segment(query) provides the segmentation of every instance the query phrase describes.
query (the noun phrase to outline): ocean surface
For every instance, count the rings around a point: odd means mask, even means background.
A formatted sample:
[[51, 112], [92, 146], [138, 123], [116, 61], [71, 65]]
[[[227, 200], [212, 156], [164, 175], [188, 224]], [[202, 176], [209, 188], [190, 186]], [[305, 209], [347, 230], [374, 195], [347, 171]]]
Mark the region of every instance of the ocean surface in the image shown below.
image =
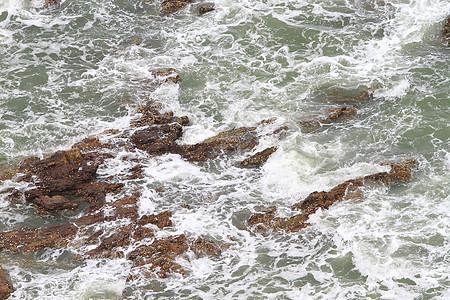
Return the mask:
[[[233, 245], [218, 258], [178, 259], [186, 271], [185, 275], [174, 274], [168, 278], [125, 282], [132, 264], [124, 259], [75, 261], [71, 258], [76, 249], [50, 249], [30, 254], [0, 253], [0, 264], [6, 270], [15, 290], [10, 299], [119, 299], [125, 288], [132, 299], [450, 299], [450, 104], [450, 50], [441, 39], [444, 21], [450, 15], [450, 0], [272, 0], [214, 1], [215, 10], [199, 17], [195, 11], [198, 1], [176, 13], [164, 17], [160, 12], [160, 1], [124, 0], [62, 0], [60, 5], [42, 9], [44, 0], [0, 0], [0, 171], [15, 166], [29, 155], [43, 157], [92, 135], [98, 135], [108, 129], [122, 129], [128, 126], [137, 106], [152, 98], [163, 104], [163, 110], [189, 116], [192, 125], [185, 127], [181, 143], [196, 143], [230, 128], [255, 125], [261, 120], [276, 117], [275, 126], [289, 127], [284, 139], [266, 136], [252, 153], [274, 146], [279, 148], [261, 168], [247, 169], [236, 167], [236, 163], [249, 155], [238, 154], [200, 163], [189, 163], [174, 153], [153, 158], [141, 152], [128, 154], [139, 158], [145, 166], [140, 205], [140, 213], [173, 212], [173, 228], [159, 232], [158, 237], [185, 233], [189, 237], [207, 236], [219, 242]], [[413, 157], [420, 163], [410, 181], [392, 187], [380, 186], [365, 187], [363, 198], [339, 203], [310, 217], [311, 226], [297, 233], [274, 232], [263, 237], [250, 229], [246, 222], [251, 213], [275, 204], [281, 215], [290, 216], [290, 206], [314, 191], [329, 190], [346, 180], [386, 170], [380, 163], [399, 161]], [[0, 196], [0, 232], [23, 226], [40, 227], [78, 217], [74, 215], [47, 216], [37, 215], [29, 203], [9, 203], [6, 193]], [[315, 134], [303, 133], [298, 121], [316, 119], [327, 115], [327, 111], [341, 105], [354, 105], [358, 111], [357, 117], [328, 125]], [[175, 68], [181, 77], [180, 85], [169, 82], [154, 86], [152, 69]], [[99, 176], [120, 175], [127, 166], [122, 159], [110, 159], [99, 169]], [[375, 90], [373, 99], [352, 103], [347, 99], [366, 88]], [[21, 182], [0, 181], [0, 190], [23, 187]], [[166, 191], [162, 196], [155, 191], [159, 186]], [[136, 38], [143, 40], [139, 45], [131, 43]], [[181, 208], [187, 203], [191, 210]]]

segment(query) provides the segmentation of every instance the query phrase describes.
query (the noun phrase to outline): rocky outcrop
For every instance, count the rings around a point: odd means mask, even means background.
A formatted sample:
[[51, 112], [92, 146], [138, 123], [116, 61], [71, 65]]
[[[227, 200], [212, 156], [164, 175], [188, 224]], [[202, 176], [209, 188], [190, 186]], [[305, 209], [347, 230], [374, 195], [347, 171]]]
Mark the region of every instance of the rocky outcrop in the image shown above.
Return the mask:
[[238, 151], [249, 150], [253, 149], [258, 143], [258, 137], [255, 128], [243, 127], [238, 128], [225, 131], [200, 143], [192, 145], [179, 145], [173, 148], [173, 153], [179, 154], [184, 158], [191, 162], [196, 161], [203, 161], [227, 154], [231, 154]]
[[214, 5], [212, 4], [206, 3], [199, 6], [198, 11], [198, 15], [202, 15], [208, 12], [210, 12], [214, 10]]
[[240, 161], [240, 166], [243, 167], [258, 167], [265, 163], [269, 158], [277, 149], [277, 147], [269, 147], [262, 151], [257, 153], [246, 159], [241, 162]]
[[0, 300], [2, 300], [6, 299], [10, 296], [13, 291], [13, 287], [9, 281], [8, 280], [4, 271], [0, 265]]
[[447, 46], [450, 46], [450, 18], [448, 18], [445, 23], [442, 32], [444, 36], [443, 38], [446, 42], [447, 40]]
[[340, 201], [358, 198], [362, 197], [361, 187], [367, 184], [374, 183], [380, 183], [388, 185], [411, 179], [411, 170], [417, 166], [417, 163], [413, 158], [403, 162], [397, 163], [385, 163], [391, 167], [390, 172], [382, 172], [350, 180], [348, 180], [328, 191], [314, 192], [309, 195], [302, 201], [293, 205], [291, 210], [299, 210], [302, 212], [290, 218], [276, 217], [276, 207], [272, 207], [259, 213], [253, 215], [248, 219], [248, 224], [253, 227], [259, 232], [264, 234], [271, 230], [284, 230], [290, 232], [295, 232], [310, 225], [307, 222], [310, 215], [314, 213], [319, 209], [327, 209], [335, 203]]
[[162, 12], [164, 14], [168, 14], [173, 13], [183, 8], [193, 1], [191, 0], [163, 0], [161, 4]]
[[111, 184], [95, 182], [95, 178], [98, 167], [108, 155], [103, 153], [94, 152], [82, 153], [79, 149], [89, 149], [98, 145], [95, 141], [92, 145], [86, 141], [86, 143], [75, 144], [73, 149], [65, 151], [58, 151], [47, 158], [41, 159], [34, 157], [26, 159], [17, 170], [24, 175], [19, 179], [22, 181], [33, 182], [36, 188], [24, 192], [25, 200], [35, 203], [36, 206], [44, 211], [47, 210], [74, 209], [78, 205], [64, 196], [71, 195], [77, 199], [76, 201], [86, 201], [91, 202], [93, 206], [101, 206], [105, 201], [106, 194], [111, 192], [116, 193], [120, 192], [122, 184]]

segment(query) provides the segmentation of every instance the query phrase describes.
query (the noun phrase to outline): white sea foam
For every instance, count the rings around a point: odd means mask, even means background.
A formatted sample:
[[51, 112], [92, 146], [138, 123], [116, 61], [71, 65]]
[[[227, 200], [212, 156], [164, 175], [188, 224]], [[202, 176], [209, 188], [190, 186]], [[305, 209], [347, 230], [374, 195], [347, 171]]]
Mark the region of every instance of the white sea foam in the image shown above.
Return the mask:
[[[264, 134], [286, 124], [290, 127], [284, 139], [263, 138], [254, 153], [276, 144], [279, 148], [261, 169], [242, 169], [235, 166], [247, 153], [204, 163], [190, 163], [173, 154], [151, 157], [141, 152], [122, 152], [102, 165], [97, 172], [100, 178], [110, 177], [125, 183], [125, 192], [140, 188], [139, 214], [149, 214], [173, 210], [173, 228], [157, 231], [157, 238], [181, 233], [193, 238], [203, 235], [233, 245], [218, 258], [195, 258], [192, 253], [178, 261], [187, 271], [187, 275], [136, 284], [136, 298], [196, 296], [203, 299], [264, 297], [270, 299], [282, 298], [329, 299], [368, 298], [404, 299], [426, 297], [445, 298], [448, 294], [448, 192], [449, 155], [442, 125], [447, 120], [436, 111], [431, 113], [439, 122], [423, 114], [427, 102], [416, 99], [427, 97], [435, 101], [448, 79], [442, 65], [438, 75], [432, 70], [440, 65], [414, 48], [428, 49], [437, 22], [443, 20], [450, 9], [449, 1], [384, 1], [387, 5], [378, 5], [373, 1], [221, 1], [215, 1], [217, 10], [201, 17], [193, 16], [188, 9], [163, 18], [136, 4], [125, 7], [93, 0], [89, 12], [79, 9], [74, 1], [60, 11], [27, 11], [28, 1], [2, 1], [0, 7], [11, 12], [19, 6], [24, 12], [9, 13], [6, 20], [0, 23], [0, 39], [8, 48], [1, 84], [5, 89], [2, 101], [16, 97], [14, 103], [0, 107], [2, 125], [0, 155], [15, 157], [44, 154], [67, 147], [86, 136], [111, 128], [121, 129], [128, 126], [133, 105], [142, 103], [146, 97], [158, 98], [166, 109], [191, 118], [192, 125], [184, 128], [182, 143], [192, 144], [236, 126], [253, 126], [264, 118], [279, 117]], [[50, 250], [39, 258], [42, 265], [31, 267], [32, 261], [1, 264], [8, 270], [16, 288], [13, 299], [26, 299], [31, 294], [43, 299], [117, 298], [125, 286], [130, 266], [126, 261], [89, 261], [60, 268], [51, 262], [64, 254], [59, 250]], [[344, 202], [310, 216], [311, 227], [297, 234], [254, 235], [245, 222], [251, 213], [262, 207], [277, 204], [279, 216], [291, 215], [289, 207], [314, 191], [328, 190], [345, 180], [387, 170], [378, 163], [412, 156], [420, 158], [422, 175], [413, 176], [412, 182], [394, 187], [367, 187], [361, 200]], [[359, 115], [345, 123], [327, 126], [321, 134], [300, 134], [297, 121], [335, 106], [330, 99], [311, 96], [330, 88], [352, 89], [381, 83], [373, 99], [357, 105]], [[28, 222], [22, 206], [10, 208], [5, 195], [0, 201], [2, 223], [10, 229]], [[147, 84], [153, 80], [152, 68], [176, 67], [182, 77], [181, 85], [165, 83], [158, 87]], [[144, 164], [143, 180], [121, 180], [134, 165], [133, 158]], [[30, 89], [21, 88], [16, 82], [33, 82], [32, 74], [47, 67], [45, 82]], [[428, 77], [418, 78], [412, 69], [428, 67]], [[135, 36], [143, 37], [142, 45], [129, 45], [126, 40]], [[0, 190], [18, 186], [10, 181], [2, 183]], [[33, 40], [28, 30], [35, 30], [39, 40]], [[421, 139], [413, 133], [422, 130], [427, 133]], [[106, 230], [120, 225], [111, 223], [102, 225]], [[122, 98], [128, 99], [129, 106], [123, 109]], [[31, 67], [29, 75], [16, 76]], [[29, 98], [29, 103], [21, 104], [21, 98]]]

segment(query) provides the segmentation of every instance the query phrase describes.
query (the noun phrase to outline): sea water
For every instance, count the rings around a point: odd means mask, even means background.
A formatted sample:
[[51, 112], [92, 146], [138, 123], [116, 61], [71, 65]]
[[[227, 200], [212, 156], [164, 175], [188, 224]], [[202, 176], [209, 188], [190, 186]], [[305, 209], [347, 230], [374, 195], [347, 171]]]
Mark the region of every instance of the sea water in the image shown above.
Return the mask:
[[[275, 145], [278, 149], [261, 169], [236, 168], [236, 162], [248, 156], [243, 154], [215, 159], [205, 163], [189, 163], [173, 153], [153, 158], [141, 152], [120, 154], [139, 159], [144, 166], [139, 210], [141, 214], [172, 210], [174, 227], [156, 233], [159, 237], [181, 234], [196, 238], [201, 235], [232, 246], [218, 258], [180, 258], [176, 261], [186, 269], [186, 275], [173, 275], [166, 279], [147, 279], [134, 282], [125, 281], [132, 265], [126, 260], [73, 260], [76, 248], [50, 249], [32, 254], [0, 253], [0, 264], [7, 271], [15, 290], [10, 299], [118, 299], [124, 291], [133, 299], [450, 299], [450, 168], [449, 135], [450, 51], [441, 40], [444, 21], [450, 13], [450, 2], [446, 0], [316, 0], [214, 1], [215, 10], [202, 16], [195, 14], [196, 1], [175, 14], [164, 16], [160, 14], [160, 1], [122, 0], [62, 0], [60, 4], [43, 10], [43, 0], [0, 0], [0, 171], [15, 166], [25, 157], [45, 155], [70, 146], [88, 136], [97, 135], [108, 129], [122, 129], [128, 126], [136, 107], [150, 98], [157, 99], [166, 111], [189, 116], [192, 125], [185, 127], [181, 143], [197, 143], [224, 130], [240, 126], [252, 126], [265, 119], [277, 118], [270, 130], [285, 125], [289, 128], [283, 139], [265, 136], [253, 153]], [[275, 204], [281, 216], [291, 216], [290, 206], [314, 191], [328, 190], [348, 179], [388, 170], [380, 163], [415, 158], [420, 164], [411, 181], [392, 187], [366, 187], [362, 199], [339, 203], [310, 217], [311, 226], [297, 233], [272, 233], [264, 237], [252, 231], [245, 223], [251, 213]], [[4, 193], [0, 198], [0, 231], [24, 226], [40, 227], [73, 219], [77, 215], [39, 216], [28, 203], [10, 202]], [[303, 133], [298, 122], [326, 116], [328, 110], [343, 105], [356, 105], [359, 114], [354, 118], [328, 126], [316, 134]], [[148, 84], [153, 80], [152, 69], [175, 68], [181, 77], [181, 83]], [[100, 167], [98, 176], [120, 176], [128, 167], [120, 155]], [[374, 88], [374, 98], [358, 103], [341, 102], [335, 94], [354, 95], [366, 88]], [[4, 181], [0, 189], [27, 188], [23, 183]], [[131, 43], [136, 38], [143, 40], [140, 44]], [[164, 194], [154, 191], [163, 186]]]

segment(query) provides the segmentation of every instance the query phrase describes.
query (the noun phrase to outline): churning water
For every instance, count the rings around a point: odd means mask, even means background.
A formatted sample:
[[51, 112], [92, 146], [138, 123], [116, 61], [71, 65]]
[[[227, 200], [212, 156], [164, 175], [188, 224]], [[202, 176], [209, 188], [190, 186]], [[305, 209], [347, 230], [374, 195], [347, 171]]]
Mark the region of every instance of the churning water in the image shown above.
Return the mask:
[[[184, 129], [183, 143], [195, 143], [232, 127], [253, 125], [264, 119], [276, 117], [275, 126], [290, 126], [283, 140], [268, 137], [262, 140], [255, 152], [274, 145], [280, 147], [261, 169], [240, 169], [234, 163], [243, 157], [224, 157], [205, 163], [190, 163], [173, 154], [150, 158], [140, 151], [123, 155], [139, 156], [145, 165], [145, 177], [139, 184], [142, 191], [140, 213], [158, 213], [169, 208], [173, 213], [174, 228], [158, 232], [160, 236], [182, 234], [195, 237], [201, 235], [232, 245], [220, 258], [178, 259], [188, 273], [167, 278], [125, 282], [131, 266], [126, 260], [104, 260], [72, 261], [73, 249], [50, 249], [29, 255], [0, 253], [0, 263], [8, 273], [15, 290], [10, 299], [117, 299], [125, 288], [134, 299], [368, 299], [450, 299], [450, 167], [449, 136], [450, 50], [440, 41], [442, 25], [450, 12], [449, 0], [274, 0], [214, 1], [216, 10], [201, 16], [194, 13], [195, 2], [175, 14], [163, 17], [160, 13], [160, 1], [126, 0], [62, 0], [60, 5], [42, 9], [43, 0], [0, 0], [0, 171], [31, 155], [42, 156], [68, 147], [87, 136], [128, 126], [135, 106], [143, 103], [143, 97], [158, 99], [167, 110], [190, 117], [192, 125]], [[275, 204], [283, 214], [289, 214], [289, 207], [314, 191], [328, 190], [345, 180], [385, 170], [379, 163], [413, 157], [419, 160], [419, 167], [410, 182], [389, 188], [381, 186], [366, 188], [363, 199], [339, 203], [310, 217], [311, 226], [297, 233], [273, 233], [267, 236], [258, 235], [247, 227], [246, 220], [254, 211]], [[357, 104], [358, 116], [346, 122], [335, 124], [316, 134], [301, 133], [298, 121], [312, 118], [340, 105], [331, 94], [337, 90], [343, 94], [357, 93], [365, 87], [376, 87], [374, 98]], [[76, 216], [38, 216], [27, 203], [9, 203], [4, 194], [0, 199], [0, 230], [5, 231], [21, 226], [39, 227]], [[182, 80], [179, 85], [168, 82], [158, 86], [148, 83], [153, 79], [152, 70], [171, 67], [177, 69]], [[99, 170], [99, 176], [120, 175], [126, 167], [124, 160], [110, 159]], [[5, 180], [0, 190], [21, 184]], [[162, 186], [166, 192], [161, 195], [154, 190]], [[143, 41], [139, 45], [131, 43], [136, 37]], [[189, 203], [190, 211], [181, 207]]]

